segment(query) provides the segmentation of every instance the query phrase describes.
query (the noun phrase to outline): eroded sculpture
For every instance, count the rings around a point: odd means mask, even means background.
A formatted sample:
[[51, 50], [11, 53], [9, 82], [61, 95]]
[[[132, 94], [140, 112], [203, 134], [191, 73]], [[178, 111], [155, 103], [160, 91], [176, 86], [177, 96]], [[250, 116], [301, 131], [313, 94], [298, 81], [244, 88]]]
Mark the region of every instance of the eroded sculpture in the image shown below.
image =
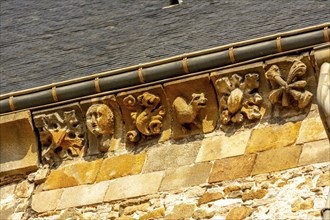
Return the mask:
[[296, 59], [293, 63], [286, 78], [282, 75], [280, 68], [276, 65], [272, 65], [269, 70], [265, 74], [266, 78], [270, 81], [272, 89], [273, 89], [269, 95], [269, 99], [272, 104], [279, 104], [284, 107], [287, 107], [293, 104], [294, 101], [296, 101], [298, 105], [298, 108], [302, 109], [306, 107], [311, 101], [313, 94], [305, 89], [307, 84], [306, 80], [300, 79], [306, 74], [307, 66], [302, 62]]
[[78, 120], [76, 116], [75, 110], [69, 111], [64, 111], [63, 116], [56, 112], [49, 114], [44, 114], [38, 115], [34, 117], [35, 123], [39, 131], [40, 140], [42, 147], [42, 159], [44, 163], [48, 163], [52, 166], [57, 165], [63, 160], [73, 159], [73, 157], [77, 157], [83, 155], [85, 133], [82, 125]]
[[161, 133], [161, 129], [163, 125], [163, 121], [165, 113], [166, 113], [165, 108], [161, 103], [160, 97], [157, 96], [148, 92], [144, 92], [144, 93], [136, 98], [132, 95], [126, 96], [123, 100], [125, 106], [131, 110], [130, 116], [133, 124], [135, 127], [128, 131], [126, 135], [128, 141], [133, 142], [137, 142], [144, 136], [150, 136], [157, 135]]
[[102, 152], [107, 152], [110, 146], [111, 142], [111, 138], [114, 133], [114, 115], [112, 110], [105, 104], [92, 104], [88, 109], [86, 113], [86, 124], [88, 129], [93, 136], [89, 135], [89, 139], [95, 138], [98, 141], [94, 142], [94, 143], [98, 145], [98, 150]]
[[198, 128], [202, 127], [201, 126], [201, 121], [197, 119], [201, 109], [204, 109], [207, 105], [207, 103], [208, 99], [206, 98], [204, 93], [192, 93], [192, 98], [189, 103], [183, 98], [182, 97], [178, 97], [174, 100], [173, 105], [174, 113], [178, 123], [184, 128], [190, 130], [192, 129], [192, 126], [196, 126]]
[[221, 96], [219, 103], [220, 107], [220, 119], [222, 124], [226, 125], [232, 123], [242, 123], [245, 119], [252, 120], [257, 120], [261, 118], [261, 114], [260, 109], [261, 108], [262, 98], [258, 92], [259, 84], [259, 74], [255, 73], [249, 73], [251, 74], [246, 74], [244, 78], [237, 74], [235, 74], [230, 77], [223, 77], [215, 81], [215, 85], [219, 95]]

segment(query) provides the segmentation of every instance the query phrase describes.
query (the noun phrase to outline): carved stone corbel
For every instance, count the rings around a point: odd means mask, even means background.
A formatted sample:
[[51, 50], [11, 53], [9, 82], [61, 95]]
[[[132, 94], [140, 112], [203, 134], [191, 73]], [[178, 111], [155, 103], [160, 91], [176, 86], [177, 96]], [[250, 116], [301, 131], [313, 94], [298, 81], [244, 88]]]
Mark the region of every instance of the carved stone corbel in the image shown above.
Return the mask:
[[120, 143], [122, 132], [122, 122], [120, 110], [114, 95], [106, 96], [89, 100], [81, 101], [80, 104], [82, 108], [85, 115], [88, 138], [88, 154], [91, 155], [108, 152], [118, 150], [121, 144]]
[[295, 60], [292, 65], [286, 78], [282, 74], [280, 68], [276, 65], [272, 65], [265, 74], [266, 77], [270, 82], [273, 90], [270, 92], [269, 99], [272, 104], [279, 104], [283, 107], [287, 107], [293, 104], [293, 102], [297, 103], [298, 108], [302, 109], [309, 105], [312, 99], [313, 94], [305, 89], [307, 82], [306, 80], [302, 80], [302, 78], [306, 73], [307, 66], [302, 62], [298, 60]]
[[222, 124], [226, 125], [232, 123], [242, 123], [245, 119], [252, 120], [259, 120], [262, 115], [260, 111], [262, 100], [263, 100], [259, 93], [257, 92], [259, 87], [259, 74], [255, 73], [249, 73], [244, 76], [244, 78], [237, 74], [235, 74], [230, 77], [224, 77], [220, 78], [215, 81], [215, 86], [220, 97], [220, 120]]
[[159, 138], [159, 141], [164, 141], [168, 139], [169, 135], [163, 133], [169, 129], [168, 117], [168, 113], [166, 99], [165, 95], [161, 87], [155, 86], [156, 87], [151, 87], [146, 91], [145, 89], [132, 91], [128, 93], [122, 93], [118, 94], [117, 98], [119, 103], [122, 110], [123, 116], [125, 122], [126, 134], [126, 139], [128, 144], [136, 144], [142, 142], [143, 140], [147, 140], [155, 138]]
[[41, 154], [43, 163], [48, 164], [51, 166], [58, 166], [62, 161], [66, 160], [70, 160], [76, 157], [80, 157], [83, 155], [85, 146], [85, 131], [81, 114], [76, 105], [71, 108], [65, 107], [63, 109], [55, 108], [48, 111], [42, 111], [34, 113], [34, 119], [35, 125], [39, 132], [40, 141], [42, 146], [42, 150]]

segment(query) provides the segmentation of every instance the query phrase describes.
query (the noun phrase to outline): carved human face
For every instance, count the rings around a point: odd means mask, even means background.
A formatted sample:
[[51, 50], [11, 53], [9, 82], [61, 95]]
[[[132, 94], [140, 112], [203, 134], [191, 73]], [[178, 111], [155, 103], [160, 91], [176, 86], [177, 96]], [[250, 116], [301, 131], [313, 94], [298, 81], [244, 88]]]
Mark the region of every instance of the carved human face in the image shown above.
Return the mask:
[[95, 104], [90, 107], [89, 108], [86, 114], [86, 121], [87, 127], [92, 134], [99, 136], [99, 135], [108, 134], [113, 134], [114, 124], [114, 117], [113, 113], [109, 107], [107, 105], [103, 104]]

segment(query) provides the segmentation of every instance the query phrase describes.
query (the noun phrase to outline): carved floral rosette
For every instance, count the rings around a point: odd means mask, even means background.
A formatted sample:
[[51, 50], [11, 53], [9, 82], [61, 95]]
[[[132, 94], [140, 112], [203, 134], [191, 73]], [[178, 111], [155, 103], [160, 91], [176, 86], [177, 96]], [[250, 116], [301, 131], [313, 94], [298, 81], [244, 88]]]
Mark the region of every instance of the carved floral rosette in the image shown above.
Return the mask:
[[43, 163], [49, 164], [51, 166], [57, 166], [64, 160], [74, 159], [72, 158], [82, 156], [84, 151], [85, 139], [85, 132], [84, 127], [80, 120], [77, 118], [75, 109], [70, 111], [58, 112], [42, 114], [35, 116], [34, 119], [35, 124], [39, 132], [40, 140], [42, 146], [42, 150], [41, 154]]
[[299, 109], [303, 109], [310, 104], [313, 94], [305, 89], [306, 85], [307, 85], [307, 81], [302, 79], [306, 73], [307, 67], [304, 63], [299, 60], [293, 60], [293, 63], [286, 77], [284, 75], [282, 70], [277, 65], [273, 65], [269, 68], [265, 74], [266, 78], [268, 79], [271, 85], [272, 89], [271, 94], [270, 92], [269, 98], [270, 102], [274, 105], [279, 105], [283, 107], [297, 106]]
[[244, 76], [244, 78], [237, 74], [235, 74], [230, 77], [224, 77], [220, 78], [215, 81], [215, 86], [220, 97], [219, 103], [220, 107], [220, 120], [222, 124], [227, 125], [231, 123], [241, 123], [245, 120], [259, 120], [261, 117], [260, 107], [261, 109], [262, 98], [258, 92], [259, 84], [259, 74], [255, 73], [249, 73]]
[[140, 141], [140, 140], [149, 136], [153, 136], [158, 135], [161, 133], [163, 125], [163, 120], [166, 113], [165, 107], [161, 103], [160, 97], [148, 92], [144, 92], [143, 94], [136, 97], [132, 95], [126, 96], [123, 100], [124, 105], [130, 112], [130, 116], [132, 123], [132, 127], [126, 132], [126, 137], [129, 142], [135, 143]]

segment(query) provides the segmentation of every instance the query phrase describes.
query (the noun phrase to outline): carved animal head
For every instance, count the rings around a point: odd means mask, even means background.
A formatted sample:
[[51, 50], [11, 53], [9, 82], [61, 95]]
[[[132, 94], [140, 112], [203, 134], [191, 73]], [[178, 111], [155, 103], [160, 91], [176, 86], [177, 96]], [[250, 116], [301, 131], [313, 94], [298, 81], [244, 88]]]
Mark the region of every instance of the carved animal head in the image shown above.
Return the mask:
[[206, 107], [208, 99], [205, 97], [204, 93], [193, 93], [192, 95], [192, 99], [190, 103], [188, 104], [194, 107], [196, 109], [201, 109]]
[[160, 98], [157, 96], [148, 92], [144, 92], [143, 94], [138, 96], [137, 99], [139, 104], [144, 107], [148, 108], [152, 108], [156, 107], [159, 103], [160, 102]]

